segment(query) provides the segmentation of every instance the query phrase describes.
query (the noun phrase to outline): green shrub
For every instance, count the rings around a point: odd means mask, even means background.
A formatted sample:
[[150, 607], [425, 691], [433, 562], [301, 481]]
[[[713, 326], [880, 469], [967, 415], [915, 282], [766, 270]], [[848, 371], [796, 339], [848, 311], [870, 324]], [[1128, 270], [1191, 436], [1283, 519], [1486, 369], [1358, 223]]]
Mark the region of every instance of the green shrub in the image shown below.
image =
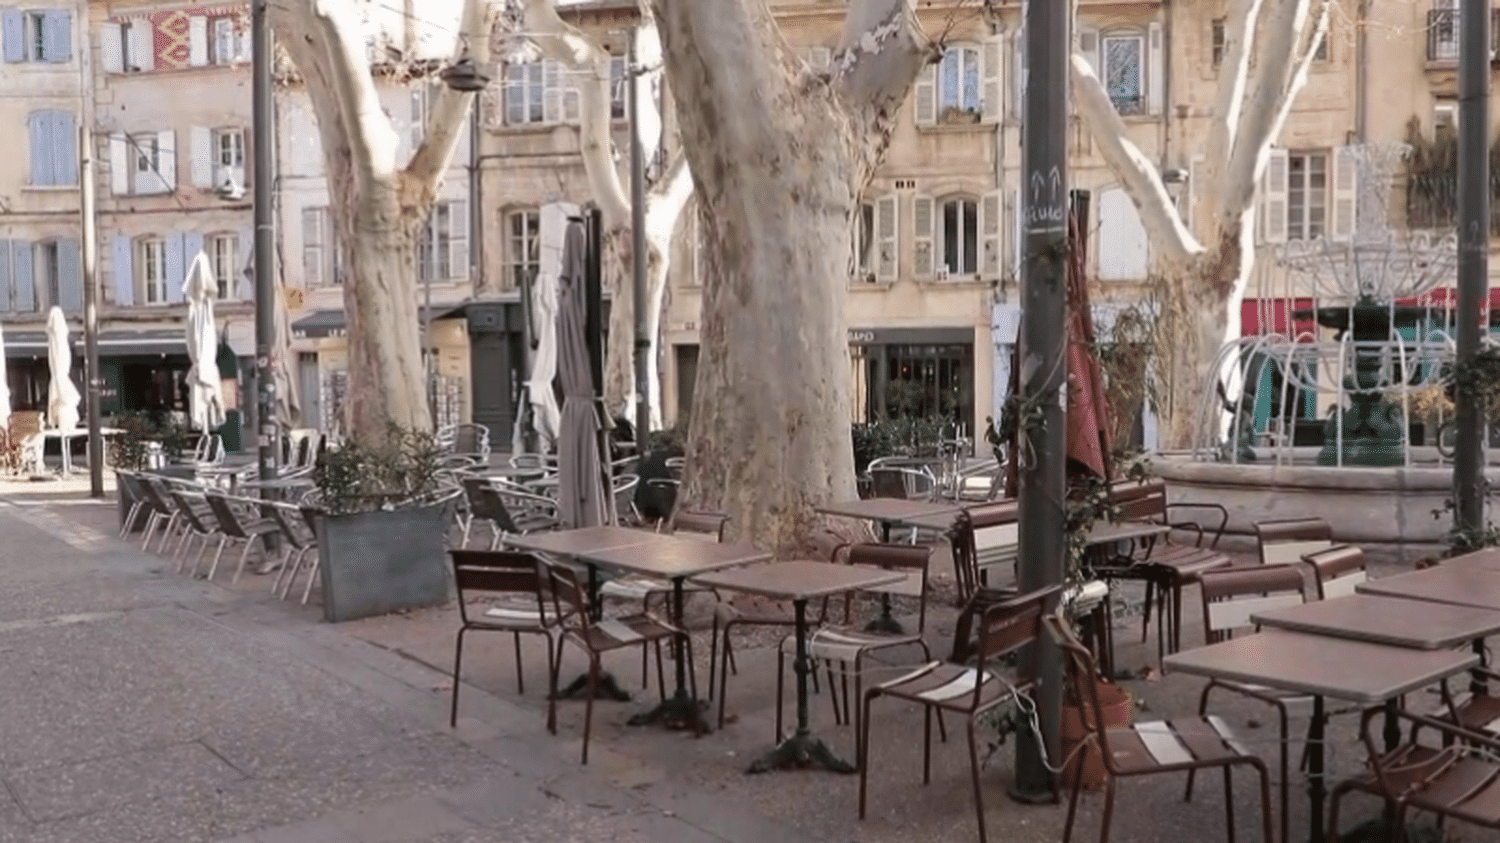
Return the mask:
[[395, 509], [416, 503], [437, 489], [444, 454], [432, 432], [401, 428], [392, 424], [382, 442], [368, 443], [352, 438], [327, 450], [319, 457], [314, 474], [322, 505], [331, 515]]

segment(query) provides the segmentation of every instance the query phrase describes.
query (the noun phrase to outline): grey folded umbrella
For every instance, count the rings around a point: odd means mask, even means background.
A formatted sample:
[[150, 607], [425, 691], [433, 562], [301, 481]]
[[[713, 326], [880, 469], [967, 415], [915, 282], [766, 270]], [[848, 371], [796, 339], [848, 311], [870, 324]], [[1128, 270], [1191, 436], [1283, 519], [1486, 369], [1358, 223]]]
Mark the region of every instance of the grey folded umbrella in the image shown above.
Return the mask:
[[557, 339], [558, 375], [564, 397], [558, 441], [559, 494], [558, 503], [559, 518], [564, 527], [581, 527], [605, 524], [613, 521], [599, 448], [600, 420], [594, 403], [595, 393], [586, 339], [585, 262], [586, 239], [583, 224], [570, 221], [565, 236], [561, 271], [558, 283]]

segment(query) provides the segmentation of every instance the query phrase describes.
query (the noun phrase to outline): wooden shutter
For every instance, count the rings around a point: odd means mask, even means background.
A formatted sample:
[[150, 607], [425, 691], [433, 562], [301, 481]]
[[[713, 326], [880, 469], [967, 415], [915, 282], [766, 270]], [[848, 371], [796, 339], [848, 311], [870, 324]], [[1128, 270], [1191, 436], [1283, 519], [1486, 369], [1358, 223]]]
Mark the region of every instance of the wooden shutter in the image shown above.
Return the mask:
[[135, 284], [132, 265], [133, 257], [132, 243], [129, 238], [122, 234], [116, 234], [113, 240], [111, 257], [112, 271], [114, 282], [114, 304], [119, 307], [128, 307], [133, 305], [135, 300]]
[[8, 312], [12, 310], [11, 291], [10, 240], [0, 239], [0, 312]]
[[899, 272], [899, 197], [893, 194], [880, 197], [874, 204], [875, 217], [873, 237], [876, 241], [876, 258], [873, 270], [878, 281], [891, 282], [897, 280]]
[[182, 285], [187, 264], [183, 258], [184, 236], [182, 232], [172, 232], [167, 237], [165, 243], [164, 274], [165, 298], [166, 302], [179, 302], [183, 300]]
[[54, 303], [66, 311], [76, 313], [83, 311], [84, 295], [83, 280], [81, 270], [79, 241], [75, 239], [60, 239], [56, 242], [58, 263], [57, 270], [60, 301]]
[[918, 279], [929, 279], [933, 277], [935, 261], [934, 246], [935, 242], [934, 233], [935, 222], [934, 199], [930, 196], [918, 195], [912, 197], [913, 265], [913, 276]]
[[550, 59], [543, 59], [543, 120], [547, 123], [557, 123], [563, 120], [563, 94], [561, 66], [558, 62]]
[[469, 274], [469, 219], [466, 201], [453, 201], [449, 203], [450, 269], [450, 278], [459, 279], [467, 279]]
[[1332, 199], [1328, 206], [1332, 218], [1328, 227], [1332, 240], [1347, 241], [1353, 238], [1357, 221], [1357, 178], [1358, 174], [1354, 150], [1346, 146], [1333, 148], [1330, 158], [1334, 169], [1330, 182], [1332, 186]]
[[176, 166], [175, 131], [169, 130], [158, 133], [157, 139], [158, 144], [157, 169], [159, 176], [160, 192], [173, 192], [176, 188]]
[[1209, 171], [1203, 155], [1194, 155], [1190, 162], [1187, 187], [1182, 193], [1181, 212], [1189, 230], [1197, 234], [1197, 226], [1202, 222], [1199, 218], [1202, 201], [1199, 196], [1208, 188], [1204, 182], [1208, 177]]
[[1023, 191], [1018, 189], [1014, 194], [1011, 233], [1011, 253], [1014, 278], [1018, 281], [1022, 278], [1024, 259], [1024, 231], [1023, 222], [1025, 209]]
[[125, 195], [131, 192], [132, 176], [131, 157], [127, 137], [122, 133], [112, 133], [109, 138], [111, 188], [114, 195]]
[[44, 13], [42, 18], [43, 42], [47, 60], [53, 63], [64, 63], [71, 60], [71, 12], [64, 10], [49, 10]]
[[1279, 148], [1272, 148], [1262, 183], [1262, 241], [1270, 243], [1280, 243], [1287, 241], [1288, 187], [1288, 169], [1287, 150]]
[[1002, 197], [1000, 191], [992, 191], [984, 194], [978, 204], [978, 222], [980, 241], [980, 259], [978, 269], [981, 278], [987, 280], [998, 279], [1000, 275], [1002, 242]]
[[194, 126], [189, 128], [190, 142], [190, 184], [195, 187], [210, 189], [218, 186], [215, 182], [216, 161], [213, 131], [206, 127]]
[[246, 301], [252, 301], [255, 295], [254, 256], [254, 231], [250, 227], [239, 230], [238, 238], [239, 258], [238, 277], [238, 291], [240, 299]]
[[1161, 22], [1153, 21], [1148, 24], [1147, 51], [1147, 105], [1149, 113], [1155, 115], [1162, 113], [1165, 94], [1165, 68], [1166, 52], [1163, 39], [1163, 28]]
[[0, 41], [3, 41], [3, 57], [6, 62], [21, 62], [25, 60], [23, 19], [20, 9], [7, 8], [0, 11]]
[[324, 243], [322, 212], [320, 208], [310, 207], [302, 209], [302, 265], [304, 286], [309, 289], [315, 289], [329, 283], [323, 276], [324, 252], [328, 245]]
[[79, 135], [72, 112], [57, 111], [52, 113], [52, 130], [54, 154], [54, 184], [61, 186], [78, 185], [78, 173], [79, 153], [78, 149]]
[[124, 54], [122, 40], [122, 26], [116, 22], [104, 22], [99, 29], [99, 38], [101, 62], [104, 72], [115, 74], [124, 72]]
[[1011, 87], [1011, 115], [1019, 120], [1023, 115], [1025, 93], [1024, 89], [1026, 77], [1025, 58], [1025, 27], [1018, 27], [1012, 34], [1012, 51], [1013, 61], [1011, 77], [1013, 81]]
[[144, 72], [154, 70], [154, 30], [147, 19], [136, 19], [129, 24], [128, 30], [129, 44], [128, 57], [130, 65], [125, 69], [129, 72]]
[[37, 308], [33, 271], [33, 250], [31, 241], [11, 240], [11, 267], [15, 292], [15, 312], [35, 312]]
[[31, 113], [28, 117], [28, 128], [30, 171], [30, 186], [53, 186], [55, 168], [53, 161], [55, 150], [52, 137], [52, 129], [51, 112], [40, 111]]
[[189, 35], [190, 65], [194, 67], [206, 66], [209, 62], [209, 18], [201, 14], [191, 14], [189, 18]]
[[927, 64], [920, 71], [915, 84], [914, 99], [914, 119], [917, 126], [932, 126], [936, 124], [937, 104], [936, 79], [936, 65]]
[[982, 94], [982, 121], [989, 123], [999, 123], [1004, 117], [1004, 98], [1003, 73], [1004, 63], [1003, 36], [997, 34], [987, 38], [981, 46], [983, 79]]

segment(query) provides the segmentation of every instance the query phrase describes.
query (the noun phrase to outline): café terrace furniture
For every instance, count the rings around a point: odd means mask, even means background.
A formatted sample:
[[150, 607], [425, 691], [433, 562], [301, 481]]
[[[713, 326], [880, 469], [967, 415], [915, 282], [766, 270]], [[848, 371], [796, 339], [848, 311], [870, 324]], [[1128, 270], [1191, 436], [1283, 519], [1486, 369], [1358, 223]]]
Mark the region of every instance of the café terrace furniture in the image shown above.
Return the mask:
[[1262, 564], [1272, 564], [1296, 562], [1308, 554], [1329, 548], [1334, 545], [1332, 527], [1323, 519], [1316, 516], [1256, 521], [1253, 526], [1256, 536], [1259, 559]]
[[1335, 598], [1354, 594], [1358, 586], [1368, 580], [1368, 562], [1362, 549], [1352, 545], [1337, 545], [1302, 555], [1301, 560], [1312, 569], [1319, 599]]
[[[872, 521], [879, 525], [879, 534], [881, 543], [890, 543], [893, 528], [906, 525], [910, 519], [929, 516], [956, 515], [960, 510], [959, 504], [949, 501], [914, 500], [892, 497], [877, 497], [873, 498], [833, 502], [816, 506], [815, 511], [821, 514], [846, 517]], [[889, 597], [882, 597], [882, 609], [880, 615], [870, 623], [868, 630], [899, 634], [903, 631], [901, 625], [892, 617]]]
[[[547, 575], [541, 561], [533, 554], [515, 551], [458, 549], [449, 551], [455, 579], [461, 623], [455, 642], [452, 696], [450, 710], [450, 727], [456, 727], [464, 635], [472, 631], [510, 633], [513, 639], [517, 692], [524, 694], [524, 679], [521, 645], [521, 634], [542, 636], [546, 640], [549, 677], [553, 666], [557, 615], [549, 610], [544, 601], [544, 579]], [[468, 599], [479, 594], [496, 602], [471, 618]], [[548, 730], [555, 733], [555, 708], [549, 707]]]

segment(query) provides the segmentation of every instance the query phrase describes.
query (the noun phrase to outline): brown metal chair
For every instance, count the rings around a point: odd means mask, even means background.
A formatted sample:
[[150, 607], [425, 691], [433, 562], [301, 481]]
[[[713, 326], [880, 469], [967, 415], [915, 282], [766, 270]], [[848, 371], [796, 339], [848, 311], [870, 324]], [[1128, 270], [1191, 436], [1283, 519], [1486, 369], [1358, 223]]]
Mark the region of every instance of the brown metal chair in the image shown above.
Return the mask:
[[868, 773], [870, 766], [871, 705], [876, 698], [884, 696], [920, 705], [924, 708], [924, 741], [923, 784], [931, 783], [931, 727], [934, 713], [951, 712], [966, 718], [969, 756], [980, 843], [987, 841], [980, 776], [981, 761], [976, 733], [982, 714], [1016, 698], [1035, 684], [1035, 676], [1019, 676], [1013, 681], [1004, 680], [998, 672], [999, 663], [1008, 655], [1039, 640], [1048, 604], [1061, 588], [1053, 587], [1025, 594], [993, 606], [984, 613], [974, 667], [937, 661], [927, 663], [896, 679], [881, 684], [864, 692], [859, 745], [860, 792], [859, 816], [862, 820], [866, 815]]
[[[853, 674], [855, 682], [854, 700], [862, 699], [866, 657], [876, 652], [907, 646], [920, 646], [925, 661], [931, 661], [931, 651], [924, 640], [928, 578], [933, 547], [899, 544], [862, 543], [849, 546], [845, 559], [848, 564], [902, 571], [907, 575], [906, 580], [864, 593], [891, 596], [914, 597], [918, 602], [918, 619], [915, 631], [898, 634], [865, 631], [850, 627], [850, 605], [846, 603], [843, 627], [824, 626], [808, 634], [806, 644], [809, 657], [828, 666], [831, 700], [836, 723], [848, 722], [850, 717], [849, 675]], [[777, 703], [774, 734], [780, 739], [783, 723], [783, 694], [787, 656], [795, 657], [796, 635], [787, 635], [778, 647], [777, 670]], [[859, 734], [861, 709], [857, 703], [854, 707], [855, 734]], [[840, 711], [838, 688], [834, 683], [835, 672], [841, 681], [843, 694], [842, 715]]]
[[[1306, 602], [1306, 586], [1302, 566], [1291, 564], [1270, 564], [1203, 572], [1200, 576], [1205, 636], [1205, 645], [1228, 640], [1240, 631], [1254, 631], [1251, 614]], [[1282, 840], [1289, 840], [1289, 764], [1288, 760], [1289, 710], [1292, 705], [1312, 707], [1312, 696], [1288, 693], [1269, 687], [1214, 678], [1206, 684], [1200, 696], [1199, 717], [1207, 717], [1210, 694], [1216, 690], [1224, 690], [1274, 706], [1277, 712], [1279, 725], [1279, 797]], [[1184, 798], [1191, 799], [1195, 774], [1189, 772]]]
[[1356, 587], [1368, 580], [1367, 560], [1362, 550], [1354, 545], [1339, 545], [1304, 555], [1300, 559], [1312, 569], [1319, 599], [1326, 599], [1354, 594]]
[[[530, 553], [494, 550], [449, 550], [458, 594], [458, 604], [462, 625], [456, 636], [450, 727], [456, 724], [464, 635], [470, 631], [512, 633], [513, 639], [518, 693], [524, 693], [524, 682], [521, 643], [521, 634], [540, 635], [546, 639], [549, 672], [554, 660], [555, 614], [548, 611], [543, 598], [544, 587], [543, 570], [539, 559]], [[485, 596], [510, 598], [507, 602], [492, 606], [475, 618], [469, 615], [469, 597], [481, 594]], [[549, 729], [554, 729], [553, 710], [549, 708]]]
[[[1386, 716], [1386, 708], [1367, 709], [1362, 719], [1361, 735], [1370, 759], [1368, 772], [1339, 784], [1332, 791], [1328, 830], [1330, 840], [1337, 840], [1340, 803], [1345, 795], [1357, 791], [1373, 794], [1393, 805], [1395, 828], [1405, 828], [1405, 814], [1414, 809], [1492, 829], [1500, 829], [1500, 741], [1491, 736], [1480, 736], [1458, 728], [1451, 723], [1401, 710], [1394, 715], [1413, 724], [1408, 740], [1388, 750], [1382, 750], [1371, 727], [1373, 719]], [[1441, 739], [1438, 747], [1417, 742], [1422, 729], [1431, 729]]]
[[655, 648], [659, 693], [664, 701], [666, 696], [661, 644], [665, 640], [680, 637], [686, 652], [685, 658], [692, 696], [696, 699], [697, 693], [690, 637], [683, 630], [645, 614], [606, 618], [595, 622], [590, 616], [588, 595], [572, 569], [549, 564], [546, 568], [553, 601], [553, 609], [561, 634], [550, 672], [551, 685], [548, 708], [548, 729], [555, 733], [555, 713], [563, 644], [572, 643], [586, 654], [589, 660], [582, 756], [582, 763], [587, 764], [594, 700], [602, 671], [601, 658], [607, 652], [638, 646]]
[[948, 534], [954, 563], [958, 605], [963, 606], [981, 588], [986, 586], [988, 569], [1013, 563], [1018, 547], [1017, 543], [1018, 503], [1013, 500], [1003, 500], [970, 507], [957, 514]]
[[1296, 563], [1305, 555], [1329, 548], [1334, 544], [1331, 526], [1322, 518], [1312, 517], [1300, 517], [1258, 521], [1253, 524], [1257, 539], [1259, 557], [1262, 564]]
[[[1105, 791], [1100, 842], [1108, 843], [1118, 778], [1219, 768], [1224, 772], [1228, 840], [1234, 841], [1232, 770], [1237, 765], [1251, 766], [1259, 773], [1263, 821], [1263, 841], [1274, 841], [1268, 771], [1263, 761], [1246, 750], [1225, 723], [1217, 717], [1187, 717], [1115, 727], [1105, 727], [1096, 684], [1097, 671], [1091, 654], [1074, 638], [1065, 621], [1050, 613], [1042, 621], [1063, 651], [1071, 689], [1078, 695], [1082, 721], [1087, 734], [1074, 750], [1075, 755], [1096, 744], [1106, 770]], [[1083, 775], [1074, 777], [1065, 823], [1063, 843], [1068, 843], [1071, 837]]]

